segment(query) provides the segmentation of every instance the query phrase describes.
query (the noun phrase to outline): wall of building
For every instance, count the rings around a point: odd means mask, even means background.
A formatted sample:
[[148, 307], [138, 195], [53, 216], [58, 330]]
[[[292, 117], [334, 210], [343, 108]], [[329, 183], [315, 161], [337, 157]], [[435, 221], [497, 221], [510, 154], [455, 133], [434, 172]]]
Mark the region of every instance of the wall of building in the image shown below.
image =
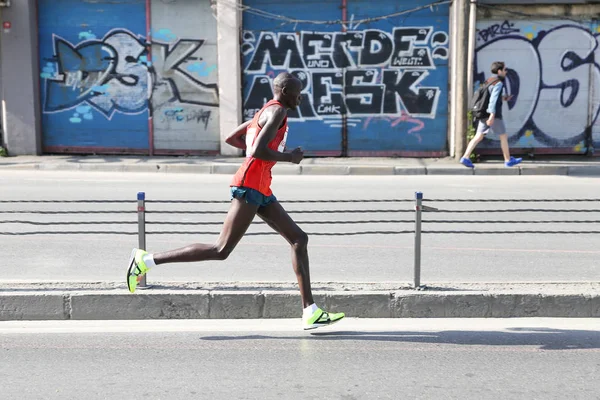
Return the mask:
[[155, 74], [152, 95], [152, 106], [154, 126], [154, 146], [156, 154], [173, 152], [180, 153], [208, 152], [217, 153], [220, 147], [219, 120], [219, 100], [217, 54], [217, 28], [216, 9], [212, 9], [210, 0], [178, 0], [173, 2], [152, 1], [152, 63]]
[[244, 12], [242, 39], [244, 118], [249, 119], [272, 97], [272, 80], [280, 71], [289, 70], [303, 82], [303, 100], [299, 110], [289, 114], [290, 132], [288, 143], [290, 147], [301, 146], [311, 155], [372, 155], [439, 156], [447, 154], [449, 7], [445, 5], [424, 9], [414, 13], [367, 22], [360, 20], [387, 15], [428, 4], [421, 0], [402, 2], [387, 0], [374, 3], [370, 1], [315, 0], [299, 3], [265, 0], [246, 0], [244, 4], [278, 15], [292, 15], [301, 20], [341, 20], [345, 18], [354, 22], [345, 27], [338, 24], [295, 23], [282, 25], [279, 21]]
[[3, 140], [11, 155], [29, 155], [41, 153], [40, 119], [39, 114], [40, 109], [38, 84], [36, 79], [38, 62], [35, 11], [35, 1], [31, 0], [13, 1], [11, 7], [0, 9], [2, 22], [9, 22], [13, 25], [9, 32], [0, 29], [0, 79], [2, 83], [2, 108]]
[[151, 87], [151, 78], [148, 72], [148, 53], [145, 39], [146, 25], [146, 4], [144, 0], [133, 0], [128, 2], [65, 0], [58, 2], [51, 0], [38, 0], [38, 29], [40, 62], [38, 79], [40, 83], [42, 96], [42, 128], [44, 152], [84, 153], [147, 153], [149, 147], [148, 94]]
[[242, 121], [241, 72], [241, 58], [232, 55], [240, 55], [240, 40], [239, 35], [233, 33], [239, 32], [241, 28], [242, 13], [239, 7], [241, 0], [217, 0], [217, 32], [218, 54], [219, 86], [219, 116], [221, 140], [220, 154], [224, 155], [237, 156], [242, 155], [242, 150], [226, 145], [225, 140], [229, 134], [237, 128]]
[[[45, 152], [191, 154], [218, 153], [220, 145], [216, 32], [217, 23], [210, 0], [177, 0], [168, 2], [139, 0], [125, 2], [68, 0], [61, 1], [39, 0], [40, 73], [42, 92], [42, 128]], [[147, 36], [148, 28], [151, 32], [151, 42]]]
[[[11, 32], [0, 32], [0, 75], [2, 82], [4, 140], [12, 154], [32, 154], [50, 152], [190, 154], [240, 154], [223, 143], [223, 139], [241, 120], [250, 118], [272, 94], [271, 80], [278, 71], [288, 68], [304, 82], [304, 101], [299, 111], [291, 113], [289, 146], [302, 145], [311, 155], [372, 155], [435, 156], [448, 154], [448, 94], [449, 18], [447, 5], [385, 20], [339, 24], [284, 23], [241, 11], [235, 0], [131, 0], [126, 2], [70, 0], [26, 0], [2, 10], [2, 21], [12, 22]], [[600, 5], [478, 5], [474, 73], [477, 80], [486, 79], [492, 61], [505, 59], [510, 69], [506, 91], [515, 96], [503, 110], [512, 147], [520, 152], [585, 154], [600, 146], [600, 51], [598, 46]], [[246, 0], [244, 4], [280, 15], [290, 15], [307, 20], [339, 20], [344, 18], [354, 21], [389, 14], [428, 3], [424, 0], [374, 2], [363, 0], [312, 0], [293, 4], [287, 1]], [[492, 138], [483, 143], [482, 152], [499, 152], [499, 143]]]
[[[600, 26], [595, 17], [600, 11], [600, 6], [504, 6], [500, 9], [493, 7], [479, 8], [477, 27], [475, 63], [475, 82], [484, 80], [491, 74], [489, 70], [492, 61], [505, 61], [509, 69], [505, 93], [514, 96], [512, 100], [504, 104], [503, 113], [511, 145], [517, 151], [535, 153], [564, 153], [583, 154], [591, 151], [600, 143], [600, 123], [598, 116], [600, 109], [600, 49], [599, 44]], [[499, 141], [490, 137], [483, 148], [499, 151]]]

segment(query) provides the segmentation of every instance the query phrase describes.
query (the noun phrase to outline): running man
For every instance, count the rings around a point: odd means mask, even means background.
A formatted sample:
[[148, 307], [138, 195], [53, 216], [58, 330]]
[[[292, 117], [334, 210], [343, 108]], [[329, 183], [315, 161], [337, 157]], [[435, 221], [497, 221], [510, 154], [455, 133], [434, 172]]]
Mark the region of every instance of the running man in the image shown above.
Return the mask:
[[491, 71], [493, 75], [485, 82], [489, 85], [488, 89], [490, 93], [489, 103], [487, 110], [488, 118], [479, 120], [475, 137], [469, 143], [460, 163], [469, 168], [475, 168], [469, 157], [479, 143], [480, 143], [490, 130], [495, 134], [499, 136], [502, 151], [506, 167], [512, 167], [522, 163], [522, 158], [515, 158], [510, 156], [508, 137], [502, 115], [502, 110], [503, 100], [509, 101], [513, 96], [502, 96], [503, 83], [506, 77], [507, 72], [507, 68], [504, 62], [494, 62], [491, 66]]
[[231, 185], [231, 205], [220, 234], [215, 244], [194, 244], [175, 250], [151, 254], [141, 249], [133, 249], [128, 267], [127, 280], [129, 290], [133, 293], [142, 277], [152, 268], [163, 264], [181, 262], [195, 262], [207, 260], [226, 260], [244, 235], [256, 215], [263, 219], [268, 225], [284, 237], [291, 246], [293, 268], [297, 278], [303, 306], [303, 328], [307, 330], [329, 325], [344, 318], [345, 313], [329, 313], [320, 309], [314, 302], [311, 287], [307, 247], [308, 241], [307, 235], [291, 218], [277, 200], [270, 188], [272, 167], [279, 161], [299, 164], [303, 158], [302, 148], [297, 148], [290, 152], [285, 152], [285, 145], [288, 131], [287, 116], [287, 109], [295, 110], [300, 105], [302, 85], [300, 80], [288, 73], [281, 73], [274, 80], [274, 99], [265, 104], [263, 108], [255, 114], [253, 119], [242, 124], [225, 141], [232, 146], [246, 151], [247, 157], [233, 178]]

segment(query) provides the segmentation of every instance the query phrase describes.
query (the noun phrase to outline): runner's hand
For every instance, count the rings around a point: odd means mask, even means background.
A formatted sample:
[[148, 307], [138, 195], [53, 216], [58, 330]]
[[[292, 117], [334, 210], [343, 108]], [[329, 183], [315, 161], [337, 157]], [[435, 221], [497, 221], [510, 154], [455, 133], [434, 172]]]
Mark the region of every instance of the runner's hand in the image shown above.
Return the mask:
[[304, 153], [301, 147], [296, 147], [291, 153], [291, 162], [295, 164], [299, 164], [302, 160], [304, 155]]

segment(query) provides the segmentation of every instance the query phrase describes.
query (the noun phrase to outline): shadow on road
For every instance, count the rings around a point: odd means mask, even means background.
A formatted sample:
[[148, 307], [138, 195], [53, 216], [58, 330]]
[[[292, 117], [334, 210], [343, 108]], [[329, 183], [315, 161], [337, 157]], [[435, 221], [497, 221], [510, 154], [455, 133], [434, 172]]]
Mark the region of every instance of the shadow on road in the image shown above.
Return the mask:
[[243, 336], [207, 336], [200, 339], [218, 341], [231, 340], [329, 340], [401, 342], [489, 346], [535, 346], [542, 350], [565, 350], [600, 349], [600, 331], [572, 330], [566, 330], [542, 328], [523, 328], [512, 328], [505, 331], [451, 331], [429, 332], [408, 332], [396, 331], [374, 332], [348, 331], [310, 333], [310, 335], [296, 336], [247, 335]]

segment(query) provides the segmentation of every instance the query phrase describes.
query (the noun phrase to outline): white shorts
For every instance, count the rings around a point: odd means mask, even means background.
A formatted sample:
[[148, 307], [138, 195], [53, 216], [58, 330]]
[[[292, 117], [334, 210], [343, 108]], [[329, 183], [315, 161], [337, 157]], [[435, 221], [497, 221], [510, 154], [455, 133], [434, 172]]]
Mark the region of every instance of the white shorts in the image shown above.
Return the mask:
[[479, 120], [476, 133], [479, 134], [487, 135], [491, 129], [492, 134], [499, 135], [506, 133], [506, 129], [502, 119], [495, 119], [491, 127], [487, 125], [486, 120]]

